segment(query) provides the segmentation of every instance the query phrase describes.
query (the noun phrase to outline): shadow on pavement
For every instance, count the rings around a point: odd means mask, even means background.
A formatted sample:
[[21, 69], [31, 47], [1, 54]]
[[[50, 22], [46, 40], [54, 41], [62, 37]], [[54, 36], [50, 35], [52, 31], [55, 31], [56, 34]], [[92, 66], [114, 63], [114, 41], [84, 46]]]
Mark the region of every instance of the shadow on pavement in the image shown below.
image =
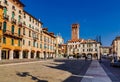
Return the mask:
[[53, 61], [58, 62], [63, 62], [63, 64], [61, 64], [54, 66], [46, 66], [48, 67], [61, 70], [67, 71], [72, 74], [70, 77], [63, 81], [64, 82], [80, 82], [85, 74], [88, 68], [91, 63], [91, 60], [85, 60], [87, 61], [83, 60], [81, 60], [77, 59], [79, 60], [75, 59], [69, 59], [65, 60], [67, 59], [64, 60], [58, 59]]
[[40, 79], [32, 75], [28, 72], [18, 72], [15, 74], [21, 77], [25, 77], [30, 76], [32, 80], [35, 80], [35, 82], [49, 82], [45, 80], [40, 80]]

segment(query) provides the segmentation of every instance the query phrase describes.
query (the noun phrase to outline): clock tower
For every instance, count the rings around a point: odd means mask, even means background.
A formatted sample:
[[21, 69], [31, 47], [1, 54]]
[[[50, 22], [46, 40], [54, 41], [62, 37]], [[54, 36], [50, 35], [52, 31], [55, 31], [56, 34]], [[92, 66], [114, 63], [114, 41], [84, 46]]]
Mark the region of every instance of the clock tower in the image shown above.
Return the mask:
[[71, 40], [79, 40], [79, 24], [72, 24], [72, 36]]

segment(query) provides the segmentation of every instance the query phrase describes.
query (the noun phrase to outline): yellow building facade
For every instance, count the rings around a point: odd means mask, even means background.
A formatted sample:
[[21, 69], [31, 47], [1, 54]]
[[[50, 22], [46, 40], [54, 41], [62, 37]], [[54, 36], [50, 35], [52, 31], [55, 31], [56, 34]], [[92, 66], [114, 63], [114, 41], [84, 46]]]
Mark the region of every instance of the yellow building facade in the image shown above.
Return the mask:
[[2, 40], [2, 28], [3, 16], [3, 6], [0, 5], [0, 61], [2, 59], [1, 56], [1, 52], [2, 46], [1, 48], [2, 42], [1, 44]]
[[56, 42], [56, 38], [54, 34], [55, 33], [50, 33], [46, 30], [42, 28], [43, 23], [30, 14], [24, 10], [24, 6], [26, 6], [19, 0], [2, 0], [0, 3], [1, 3], [0, 8], [0, 28], [1, 26], [0, 33], [0, 60], [5, 59], [11, 59], [9, 60], [16, 59], [28, 59], [45, 58], [51, 58], [55, 57], [55, 56], [56, 50], [55, 52], [56, 46], [55, 47]]
[[[22, 40], [22, 36], [21, 33], [22, 27], [20, 23], [22, 18], [22, 16], [20, 12], [22, 12], [24, 5], [20, 2], [18, 1], [20, 0], [10, 0], [6, 1], [6, 0], [2, 2], [1, 3], [3, 7], [2, 20], [3, 20], [2, 23], [2, 40], [1, 44], [2, 42], [1, 49], [1, 59], [14, 59], [19, 58], [20, 55], [22, 55], [21, 49], [22, 50], [21, 44]], [[16, 11], [19, 10], [19, 12]]]

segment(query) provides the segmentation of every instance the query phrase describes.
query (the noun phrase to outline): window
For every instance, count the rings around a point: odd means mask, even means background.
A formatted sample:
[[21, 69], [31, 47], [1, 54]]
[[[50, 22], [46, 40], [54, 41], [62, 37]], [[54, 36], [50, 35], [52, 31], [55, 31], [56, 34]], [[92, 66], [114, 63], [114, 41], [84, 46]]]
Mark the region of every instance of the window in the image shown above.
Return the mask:
[[11, 45], [14, 45], [14, 39], [11, 39]]
[[31, 44], [30, 40], [28, 45], [30, 46]]
[[12, 25], [12, 29], [11, 30], [12, 34], [14, 34], [14, 25]]
[[29, 17], [29, 21], [31, 22], [31, 17]]
[[44, 45], [44, 49], [48, 48], [47, 47], [45, 43]]
[[85, 51], [83, 48], [83, 53]]
[[5, 21], [3, 24], [3, 32], [6, 32], [7, 24]]
[[33, 47], [35, 47], [35, 41], [33, 41]]
[[19, 27], [18, 30], [18, 34], [20, 37], [21, 32], [20, 34], [21, 29]]
[[20, 46], [20, 40], [18, 40], [18, 46]]
[[21, 14], [21, 10], [19, 10], [19, 14]]
[[29, 24], [30, 29], [31, 28], [31, 24]]
[[31, 31], [29, 29], [29, 37], [31, 37]]
[[33, 18], [33, 22], [34, 24], [34, 20]]
[[4, 0], [4, 2], [7, 6], [8, 4], [7, 0]]
[[20, 14], [18, 17], [18, 22], [20, 22], [21, 18]]
[[42, 35], [40, 35], [40, 41], [42, 41]]
[[12, 18], [14, 18], [15, 14], [16, 13], [12, 12]]
[[15, 10], [15, 6], [12, 6], [12, 9]]
[[42, 44], [40, 44], [40, 48], [42, 48]]
[[94, 50], [97, 51], [97, 49]]
[[3, 37], [3, 42], [5, 45], [6, 41], [6, 37]]
[[85, 46], [83, 43], [83, 48]]
[[4, 16], [8, 15], [7, 14], [7, 8], [5, 7], [3, 8]]
[[25, 40], [23, 40], [23, 45], [25, 45]]
[[26, 22], [24, 20], [23, 24], [26, 25]]
[[24, 18], [26, 18], [25, 12], [24, 14]]
[[25, 35], [25, 28], [23, 28], [23, 35]]
[[38, 47], [38, 42], [37, 44], [37, 49]]

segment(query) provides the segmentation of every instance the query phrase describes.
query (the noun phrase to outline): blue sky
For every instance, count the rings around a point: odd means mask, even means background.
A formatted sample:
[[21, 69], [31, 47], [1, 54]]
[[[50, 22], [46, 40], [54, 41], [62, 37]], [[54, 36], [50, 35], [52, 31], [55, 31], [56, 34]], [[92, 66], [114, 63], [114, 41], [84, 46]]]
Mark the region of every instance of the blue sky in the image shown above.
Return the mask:
[[50, 32], [54, 32], [55, 34], [60, 33], [63, 37], [65, 41], [71, 39], [71, 24], [75, 23], [79, 23], [80, 25], [80, 38], [89, 39], [89, 38], [94, 39], [95, 39], [97, 35], [101, 35], [102, 43], [105, 46], [109, 46], [112, 42], [112, 41], [116, 36], [120, 35], [120, 0], [34, 0], [21, 0], [26, 6], [24, 9], [31, 14], [42, 21], [44, 23], [43, 26], [44, 27], [48, 27], [48, 28]]

